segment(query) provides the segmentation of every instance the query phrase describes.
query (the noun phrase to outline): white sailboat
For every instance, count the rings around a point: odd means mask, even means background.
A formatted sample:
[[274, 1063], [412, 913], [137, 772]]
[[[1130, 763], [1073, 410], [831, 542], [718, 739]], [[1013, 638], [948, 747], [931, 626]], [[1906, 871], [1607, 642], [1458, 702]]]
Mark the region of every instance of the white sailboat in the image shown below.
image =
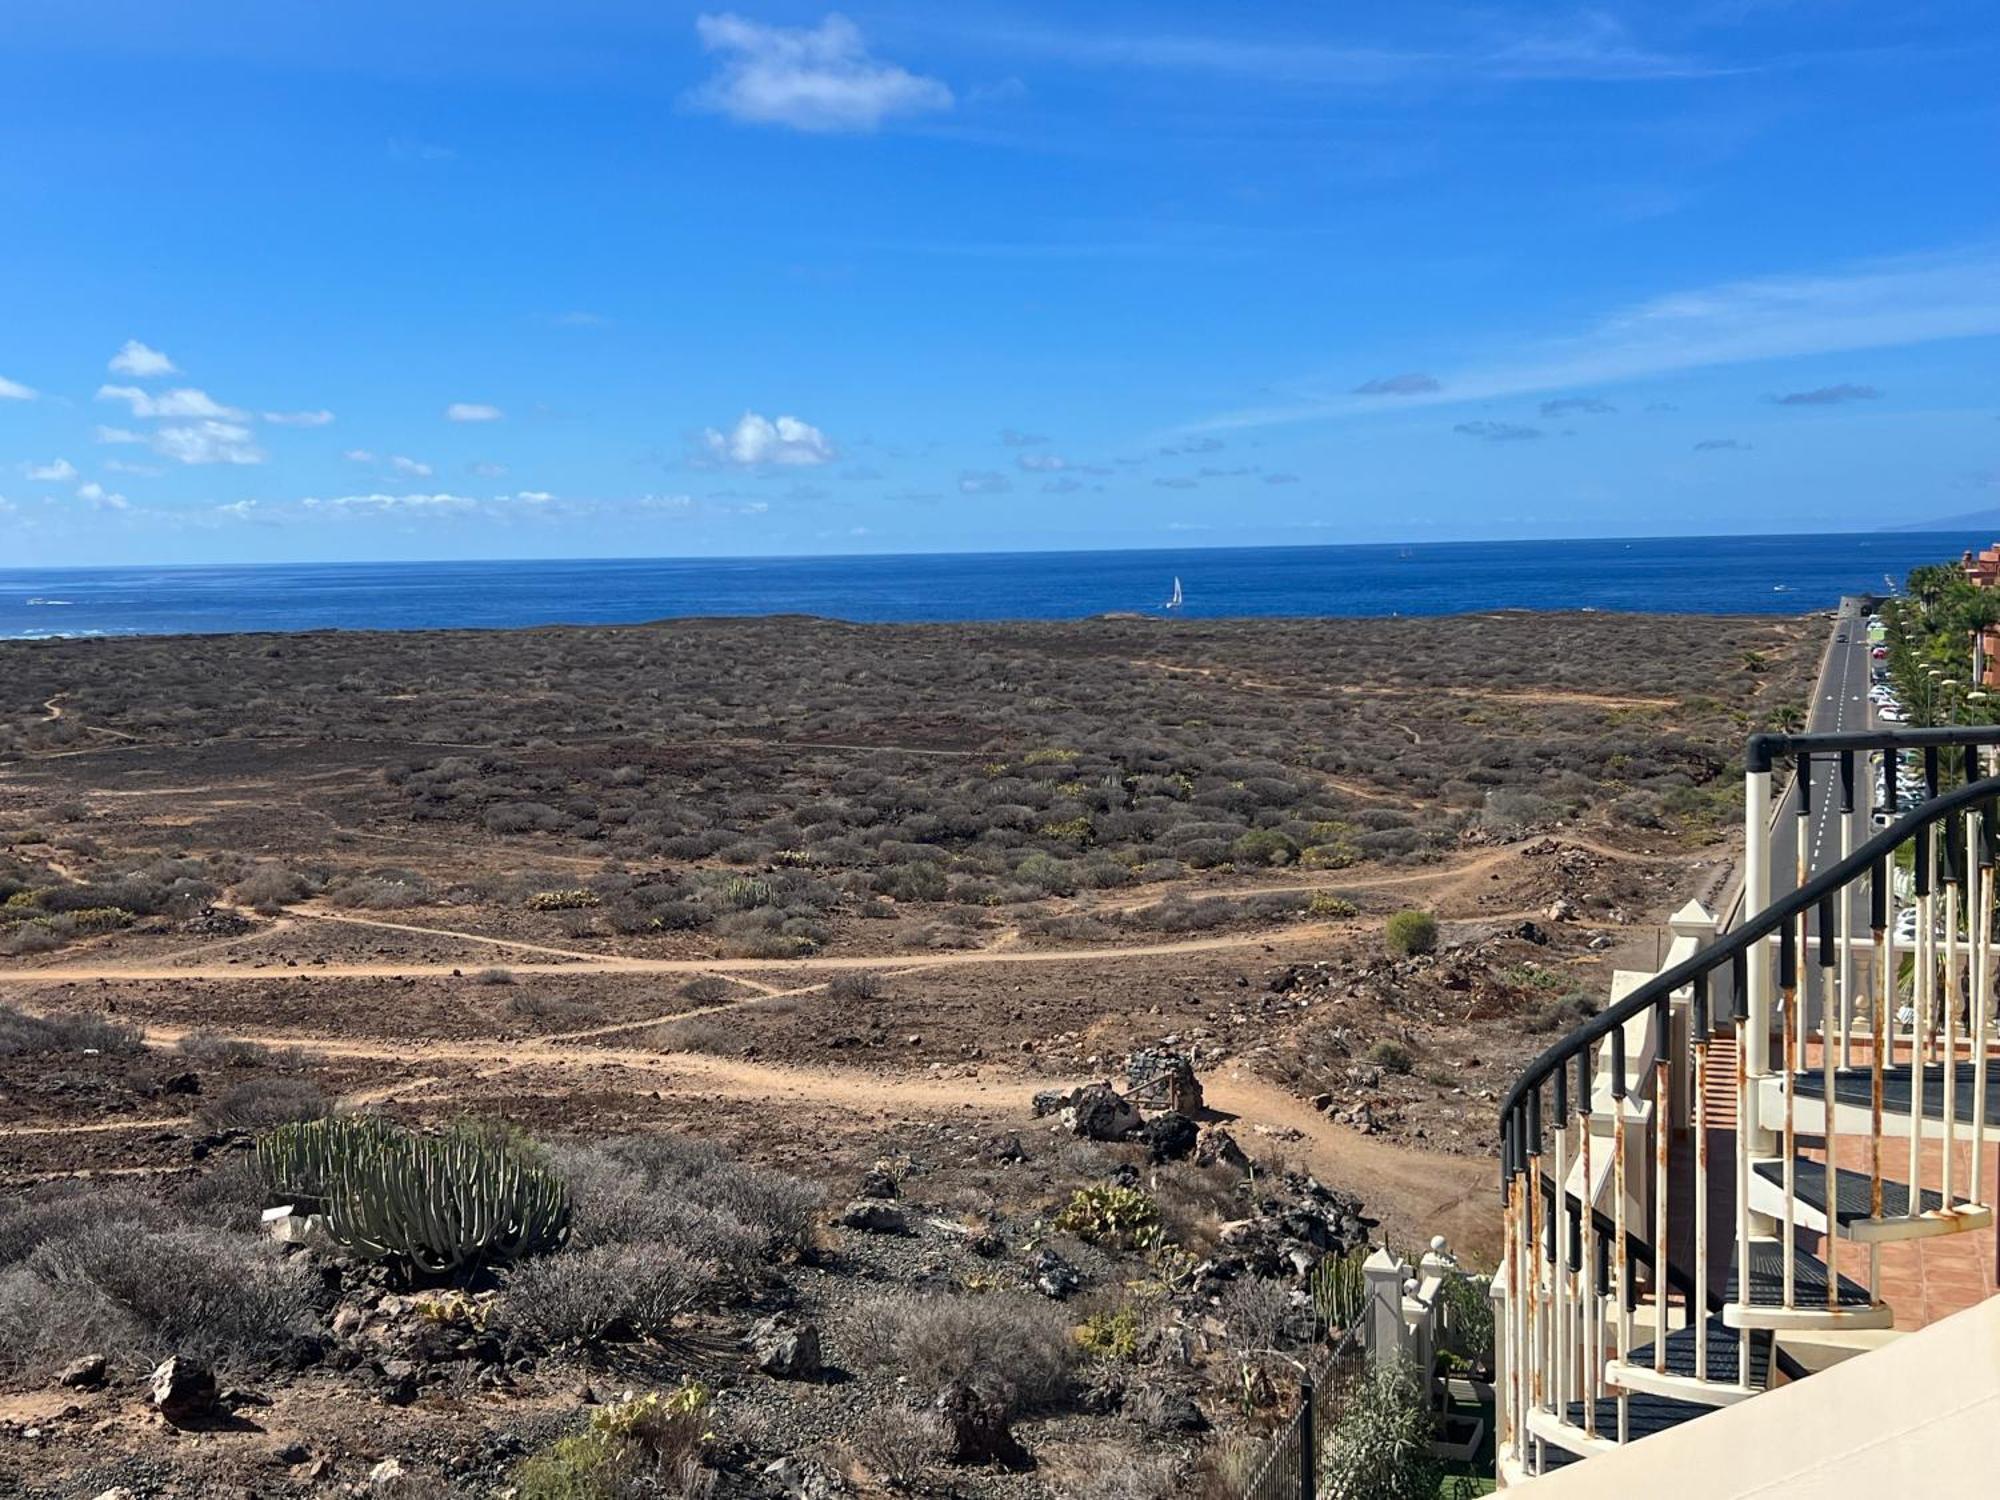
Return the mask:
[[1181, 609], [1184, 603], [1181, 579], [1177, 575], [1173, 581], [1171, 597], [1162, 607], [1166, 611], [1174, 611]]

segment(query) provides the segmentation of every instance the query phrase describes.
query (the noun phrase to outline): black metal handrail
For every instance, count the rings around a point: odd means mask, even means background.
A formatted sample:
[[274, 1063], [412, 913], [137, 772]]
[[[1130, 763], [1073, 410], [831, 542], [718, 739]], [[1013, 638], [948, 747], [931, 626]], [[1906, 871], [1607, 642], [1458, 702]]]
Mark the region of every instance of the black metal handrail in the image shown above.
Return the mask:
[[[1726, 964], [1742, 961], [1765, 939], [1788, 930], [1788, 923], [1868, 874], [1880, 882], [1880, 863], [1910, 837], [1968, 806], [2000, 797], [2000, 775], [1972, 782], [1928, 800], [1880, 832], [1846, 858], [1739, 925], [1733, 932], [1644, 984], [1540, 1054], [1522, 1073], [1500, 1104], [1503, 1186], [1518, 1171], [1517, 1153], [1525, 1154], [1525, 1143], [1514, 1123], [1522, 1116], [1526, 1099], [1587, 1048], [1619, 1030], [1630, 1020], [1664, 1003], [1677, 990], [1705, 979]], [[1909, 733], [1926, 736], [1919, 745], [2000, 744], [2000, 729], [1960, 731], [1917, 730]], [[1981, 736], [1977, 739], [1940, 740], [1934, 736], [1949, 733]], [[1880, 748], [1904, 748], [1908, 738], [1898, 736]], [[1759, 736], [1763, 739], [1789, 739], [1795, 744], [1810, 737]], [[1819, 739], [1884, 738], [1880, 736], [1824, 736]], [[1875, 748], [1868, 745], [1800, 747], [1804, 748]], [[1746, 1001], [1739, 987], [1733, 1003], [1740, 1009]], [[1871, 916], [1879, 919], [1883, 902], [1876, 900]]]
[[1797, 755], [1893, 749], [2000, 747], [2000, 726], [1937, 726], [1905, 729], [1788, 734], [1762, 733], [1751, 736], [1746, 745], [1746, 770], [1755, 773], [1771, 771], [1776, 760]]

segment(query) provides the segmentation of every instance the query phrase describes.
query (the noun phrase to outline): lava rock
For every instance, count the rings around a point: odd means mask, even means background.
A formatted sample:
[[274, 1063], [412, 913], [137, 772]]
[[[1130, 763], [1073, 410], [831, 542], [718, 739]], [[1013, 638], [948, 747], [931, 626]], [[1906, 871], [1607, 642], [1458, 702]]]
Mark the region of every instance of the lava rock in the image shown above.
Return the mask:
[[891, 1200], [899, 1197], [899, 1190], [895, 1179], [884, 1169], [876, 1166], [864, 1174], [857, 1192], [857, 1197], [864, 1199]]
[[61, 1386], [78, 1389], [96, 1389], [105, 1383], [107, 1371], [107, 1360], [102, 1354], [87, 1354], [65, 1365], [56, 1375], [56, 1383]]
[[844, 1227], [874, 1234], [904, 1234], [908, 1232], [908, 1219], [901, 1209], [889, 1203], [875, 1199], [860, 1199], [849, 1204], [840, 1215], [839, 1223]]
[[1126, 1099], [1106, 1084], [1092, 1084], [1077, 1090], [1062, 1114], [1063, 1125], [1073, 1134], [1081, 1138], [1102, 1141], [1120, 1141], [1137, 1132], [1142, 1123], [1139, 1113]]
[[170, 1356], [152, 1372], [149, 1378], [149, 1398], [153, 1406], [171, 1423], [178, 1426], [199, 1420], [211, 1414], [216, 1404], [217, 1387], [214, 1375], [205, 1365], [184, 1356]]
[[1041, 1118], [1057, 1114], [1069, 1106], [1076, 1091], [1065, 1089], [1039, 1090], [1033, 1097], [1031, 1108], [1034, 1117]]
[[774, 1461], [763, 1468], [762, 1475], [774, 1483], [789, 1500], [840, 1500], [851, 1492], [839, 1477], [821, 1466], [791, 1455]]
[[940, 1393], [934, 1406], [946, 1429], [946, 1460], [960, 1464], [992, 1464], [1016, 1472], [1032, 1468], [1032, 1459], [1011, 1431], [1006, 1404], [997, 1396], [962, 1382], [953, 1382]]
[[1154, 1432], [1191, 1435], [1209, 1431], [1210, 1423], [1190, 1393], [1178, 1388], [1169, 1387], [1148, 1392], [1146, 1400], [1136, 1403], [1143, 1425]]
[[1198, 1165], [1209, 1166], [1220, 1164], [1237, 1171], [1247, 1173], [1251, 1164], [1248, 1156], [1228, 1131], [1211, 1125], [1201, 1131], [1196, 1145], [1195, 1158]]
[[758, 1369], [774, 1378], [808, 1380], [818, 1379], [822, 1371], [822, 1353], [820, 1336], [816, 1325], [781, 1314], [761, 1320], [752, 1327], [746, 1341]]
[[1044, 1248], [1037, 1252], [1031, 1267], [1031, 1281], [1036, 1290], [1054, 1300], [1064, 1300], [1081, 1287], [1081, 1277], [1075, 1266], [1051, 1249]]
[[1196, 1151], [1200, 1132], [1199, 1126], [1187, 1115], [1169, 1110], [1146, 1121], [1143, 1131], [1152, 1161], [1161, 1162], [1184, 1160]]

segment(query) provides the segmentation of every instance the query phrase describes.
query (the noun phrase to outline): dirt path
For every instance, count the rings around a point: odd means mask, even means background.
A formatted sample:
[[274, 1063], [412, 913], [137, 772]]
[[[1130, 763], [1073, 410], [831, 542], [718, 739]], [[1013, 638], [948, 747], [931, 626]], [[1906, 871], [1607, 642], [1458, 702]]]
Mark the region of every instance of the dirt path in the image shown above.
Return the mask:
[[[1276, 1134], [1275, 1149], [1301, 1163], [1326, 1182], [1356, 1193], [1371, 1212], [1381, 1216], [1389, 1237], [1405, 1255], [1420, 1250], [1432, 1234], [1447, 1235], [1455, 1249], [1484, 1264], [1496, 1259], [1499, 1248], [1499, 1219], [1493, 1194], [1495, 1179], [1491, 1165], [1484, 1159], [1448, 1156], [1363, 1135], [1349, 1127], [1332, 1122], [1282, 1088], [1249, 1072], [1241, 1063], [1232, 1062], [1202, 1080], [1208, 1107]], [[1254, 1154], [1261, 1141], [1238, 1130], [1243, 1145]]]
[[[379, 1105], [532, 1068], [591, 1070], [620, 1069], [645, 1076], [646, 1086], [672, 1093], [830, 1108], [877, 1119], [907, 1111], [1024, 1118], [1035, 1093], [1066, 1081], [984, 1071], [970, 1077], [897, 1076], [840, 1067], [780, 1065], [696, 1053], [565, 1046], [547, 1039], [501, 1043], [444, 1039], [421, 1044], [289, 1031], [245, 1036], [241, 1040], [273, 1047], [302, 1047], [323, 1057], [409, 1064], [450, 1063], [474, 1068], [472, 1079], [450, 1073], [420, 1073], [344, 1097], [345, 1107]], [[1379, 1212], [1394, 1210], [1385, 1223], [1405, 1246], [1435, 1232], [1449, 1235], [1457, 1247], [1484, 1258], [1497, 1249], [1487, 1162], [1444, 1156], [1367, 1137], [1330, 1121], [1287, 1092], [1232, 1061], [1204, 1081], [1209, 1108], [1234, 1126], [1253, 1155], [1266, 1145], [1362, 1198]], [[83, 1125], [0, 1127], [0, 1137], [173, 1128], [187, 1124], [184, 1118], [106, 1121]], [[155, 1026], [143, 1032], [148, 1046], [170, 1046], [189, 1034], [190, 1028]]]
[[1339, 683], [1316, 681], [1310, 684], [1273, 681], [1207, 667], [1140, 659], [1131, 664], [1179, 676], [1193, 676], [1257, 692], [1275, 692], [1302, 697], [1449, 697], [1486, 701], [1624, 709], [1629, 708], [1660, 709], [1681, 706], [1677, 698], [1649, 695], [1613, 694], [1554, 688], [1490, 689], [1456, 686]]
[[[103, 726], [87, 724], [79, 720], [75, 720], [79, 728], [86, 732], [106, 735], [126, 742], [137, 743], [140, 739], [136, 735]], [[44, 722], [57, 722], [71, 717], [62, 706], [60, 700], [67, 694], [59, 693], [44, 701]]]
[[[916, 955], [845, 955], [792, 959], [715, 958], [697, 959], [657, 959], [599, 956], [586, 963], [509, 965], [516, 974], [699, 975], [713, 973], [734, 977], [752, 973], [959, 967], [992, 964], [1039, 964], [1104, 962], [1223, 951], [1254, 946], [1273, 947], [1329, 937], [1334, 925], [1314, 922], [1275, 930], [1162, 943], [1049, 949], [987, 949]], [[268, 983], [274, 977], [366, 978], [445, 977], [464, 970], [464, 964], [321, 964], [278, 970], [212, 965], [173, 967], [158, 965], [62, 965], [0, 971], [0, 986], [37, 986], [66, 983], [202, 980]], [[437, 929], [411, 929], [438, 936], [457, 936]]]

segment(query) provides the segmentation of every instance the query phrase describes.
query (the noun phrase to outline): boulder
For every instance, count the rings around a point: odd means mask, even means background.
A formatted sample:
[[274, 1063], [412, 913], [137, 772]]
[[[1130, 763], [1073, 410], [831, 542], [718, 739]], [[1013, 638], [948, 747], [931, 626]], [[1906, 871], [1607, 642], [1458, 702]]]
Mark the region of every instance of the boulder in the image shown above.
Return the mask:
[[996, 1395], [956, 1381], [939, 1393], [934, 1408], [943, 1422], [946, 1434], [945, 1455], [948, 1461], [960, 1464], [993, 1464], [1016, 1472], [1032, 1467], [1032, 1459], [1011, 1432], [1007, 1404]]
[[821, 1337], [815, 1324], [779, 1314], [761, 1320], [752, 1327], [746, 1342], [758, 1369], [774, 1378], [806, 1380], [818, 1379], [822, 1370]]
[[1209, 1166], [1220, 1164], [1246, 1174], [1250, 1169], [1250, 1159], [1228, 1131], [1219, 1127], [1211, 1126], [1201, 1130], [1196, 1144], [1195, 1159], [1198, 1165]]
[[78, 1389], [96, 1389], [105, 1383], [107, 1371], [107, 1360], [102, 1354], [87, 1354], [69, 1363], [56, 1373], [57, 1385]]
[[1157, 1162], [1184, 1160], [1193, 1154], [1197, 1147], [1200, 1131], [1195, 1121], [1185, 1114], [1170, 1110], [1155, 1116], [1145, 1122], [1143, 1132], [1152, 1159]]
[[378, 1394], [385, 1403], [395, 1406], [407, 1406], [415, 1400], [418, 1392], [417, 1368], [409, 1359], [390, 1359], [382, 1363], [378, 1382]]
[[1031, 1265], [1031, 1281], [1036, 1290], [1053, 1300], [1064, 1300], [1081, 1286], [1081, 1276], [1075, 1267], [1063, 1257], [1051, 1249], [1044, 1248], [1038, 1251]]
[[157, 1367], [149, 1376], [149, 1398], [152, 1405], [171, 1423], [179, 1425], [199, 1420], [211, 1414], [216, 1404], [217, 1386], [213, 1373], [199, 1362], [183, 1356], [171, 1356]]
[[908, 1232], [907, 1218], [902, 1210], [890, 1203], [876, 1199], [859, 1199], [849, 1204], [840, 1215], [839, 1223], [844, 1227], [874, 1234], [904, 1234]]
[[885, 1169], [874, 1167], [864, 1174], [857, 1192], [857, 1197], [864, 1199], [891, 1200], [900, 1196], [896, 1180]]
[[1135, 1403], [1141, 1422], [1149, 1429], [1158, 1433], [1194, 1435], [1209, 1431], [1210, 1423], [1190, 1393], [1174, 1386], [1147, 1392], [1145, 1400]]
[[1034, 1117], [1041, 1118], [1059, 1113], [1069, 1105], [1076, 1091], [1067, 1089], [1039, 1090], [1033, 1097], [1031, 1108]]
[[761, 1473], [791, 1500], [840, 1500], [851, 1492], [839, 1477], [820, 1465], [792, 1456], [787, 1456], [774, 1461], [764, 1467]]
[[1142, 1123], [1139, 1113], [1126, 1099], [1106, 1084], [1093, 1084], [1077, 1090], [1062, 1114], [1062, 1124], [1073, 1134], [1081, 1138], [1102, 1141], [1120, 1141], [1135, 1133]]
[[384, 1489], [396, 1484], [405, 1477], [406, 1472], [402, 1464], [394, 1458], [381, 1460], [370, 1469], [367, 1480], [370, 1489]]

